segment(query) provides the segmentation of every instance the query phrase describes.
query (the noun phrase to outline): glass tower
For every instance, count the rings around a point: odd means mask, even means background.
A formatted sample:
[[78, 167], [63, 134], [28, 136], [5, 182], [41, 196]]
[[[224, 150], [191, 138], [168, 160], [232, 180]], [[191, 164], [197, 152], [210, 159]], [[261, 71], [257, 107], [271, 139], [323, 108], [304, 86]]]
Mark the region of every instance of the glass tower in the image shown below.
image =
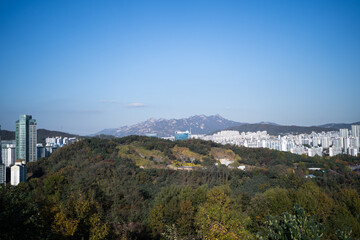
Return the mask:
[[[0, 184], [6, 184], [6, 168], [5, 166], [2, 162], [2, 150], [1, 148], [0, 155]], [[1, 124], [0, 126], [0, 149], [1, 147]]]
[[15, 142], [16, 142], [15, 149], [15, 158], [16, 160], [20, 159], [25, 161], [25, 163], [29, 162], [33, 162], [37, 160], [37, 124], [35, 119], [32, 119], [32, 115], [20, 115], [18, 121], [16, 121], [16, 125]]
[[1, 124], [0, 126], [0, 146], [1, 150], [0, 153], [0, 164], [4, 162], [2, 159], [2, 146], [1, 142], [2, 144], [1, 139]]

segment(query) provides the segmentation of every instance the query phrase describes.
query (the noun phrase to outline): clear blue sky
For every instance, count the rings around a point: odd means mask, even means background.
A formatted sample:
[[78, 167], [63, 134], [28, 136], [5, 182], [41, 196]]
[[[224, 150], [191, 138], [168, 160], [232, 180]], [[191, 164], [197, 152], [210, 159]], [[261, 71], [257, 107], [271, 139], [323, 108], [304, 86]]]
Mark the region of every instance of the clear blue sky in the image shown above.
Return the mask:
[[272, 121], [281, 124], [311, 125], [333, 122], [349, 122], [360, 121], [360, 1], [316, 1], [240, 1], [212, 0], [196, 1], [100, 1], [46, 0], [42, 1], [0, 0], [0, 123], [3, 129], [14, 130], [18, 114], [31, 114], [38, 122], [38, 127], [81, 134], [93, 133], [103, 129], [132, 124], [150, 118], [181, 118], [199, 114], [220, 114], [226, 118], [242, 122]]

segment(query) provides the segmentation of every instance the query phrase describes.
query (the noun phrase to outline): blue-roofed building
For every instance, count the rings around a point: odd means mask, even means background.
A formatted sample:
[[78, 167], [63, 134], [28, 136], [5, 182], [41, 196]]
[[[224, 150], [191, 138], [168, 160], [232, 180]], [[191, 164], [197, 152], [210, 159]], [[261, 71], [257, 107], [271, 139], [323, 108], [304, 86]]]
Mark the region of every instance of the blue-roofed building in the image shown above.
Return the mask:
[[174, 137], [175, 137], [175, 141], [178, 140], [185, 140], [190, 139], [191, 135], [192, 134], [188, 131], [183, 132], [181, 131], [176, 131]]
[[150, 137], [158, 137], [157, 134], [158, 133], [147, 133], [149, 134], [145, 134], [145, 136]]

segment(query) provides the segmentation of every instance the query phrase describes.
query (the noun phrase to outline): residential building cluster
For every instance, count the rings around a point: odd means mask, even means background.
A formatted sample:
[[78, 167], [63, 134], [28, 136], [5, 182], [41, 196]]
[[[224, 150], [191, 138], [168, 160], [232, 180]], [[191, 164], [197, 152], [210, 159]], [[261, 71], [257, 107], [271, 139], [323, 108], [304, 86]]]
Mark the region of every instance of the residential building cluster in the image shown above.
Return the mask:
[[17, 185], [21, 182], [26, 181], [26, 164], [29, 162], [34, 162], [43, 157], [47, 157], [58, 148], [77, 140], [76, 138], [56, 137], [46, 138], [44, 147], [42, 143], [37, 143], [37, 123], [35, 119], [32, 119], [32, 115], [20, 115], [19, 119], [16, 123], [15, 140], [11, 140], [1, 141], [1, 135], [0, 138], [1, 145], [0, 158], [0, 184], [6, 184], [7, 168], [10, 168], [10, 181], [11, 185]]
[[37, 155], [38, 159], [41, 158], [50, 156], [57, 148], [62, 147], [70, 143], [78, 141], [76, 140], [78, 139], [74, 137], [70, 138], [66, 137], [62, 137], [56, 136], [58, 137], [49, 137], [45, 139], [45, 147], [42, 143], [38, 143], [37, 146]]
[[323, 132], [319, 133], [313, 132], [310, 134], [304, 134], [294, 135], [290, 134], [282, 136], [271, 136], [266, 131], [248, 132], [229, 131], [229, 130], [218, 132], [212, 135], [193, 135], [190, 137], [194, 138], [213, 141], [222, 144], [230, 144], [239, 146], [243, 146], [251, 148], [267, 148], [282, 151], [287, 151], [296, 154], [306, 154], [311, 157], [316, 155], [323, 156], [323, 154], [333, 156], [340, 154], [347, 154], [353, 156], [357, 156], [359, 151], [360, 141], [359, 143], [360, 129], [360, 125], [352, 125], [351, 130], [345, 129], [340, 129], [339, 131]]

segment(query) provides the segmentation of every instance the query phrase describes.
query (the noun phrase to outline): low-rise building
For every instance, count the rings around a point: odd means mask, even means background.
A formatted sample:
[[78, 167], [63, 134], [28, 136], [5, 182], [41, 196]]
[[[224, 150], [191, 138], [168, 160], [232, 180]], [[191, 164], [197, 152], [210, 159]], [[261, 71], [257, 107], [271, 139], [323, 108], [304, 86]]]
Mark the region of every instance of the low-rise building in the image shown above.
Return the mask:
[[176, 131], [174, 137], [176, 142], [176, 140], [185, 140], [190, 139], [191, 135], [192, 134], [188, 131], [183, 132], [181, 131]]

